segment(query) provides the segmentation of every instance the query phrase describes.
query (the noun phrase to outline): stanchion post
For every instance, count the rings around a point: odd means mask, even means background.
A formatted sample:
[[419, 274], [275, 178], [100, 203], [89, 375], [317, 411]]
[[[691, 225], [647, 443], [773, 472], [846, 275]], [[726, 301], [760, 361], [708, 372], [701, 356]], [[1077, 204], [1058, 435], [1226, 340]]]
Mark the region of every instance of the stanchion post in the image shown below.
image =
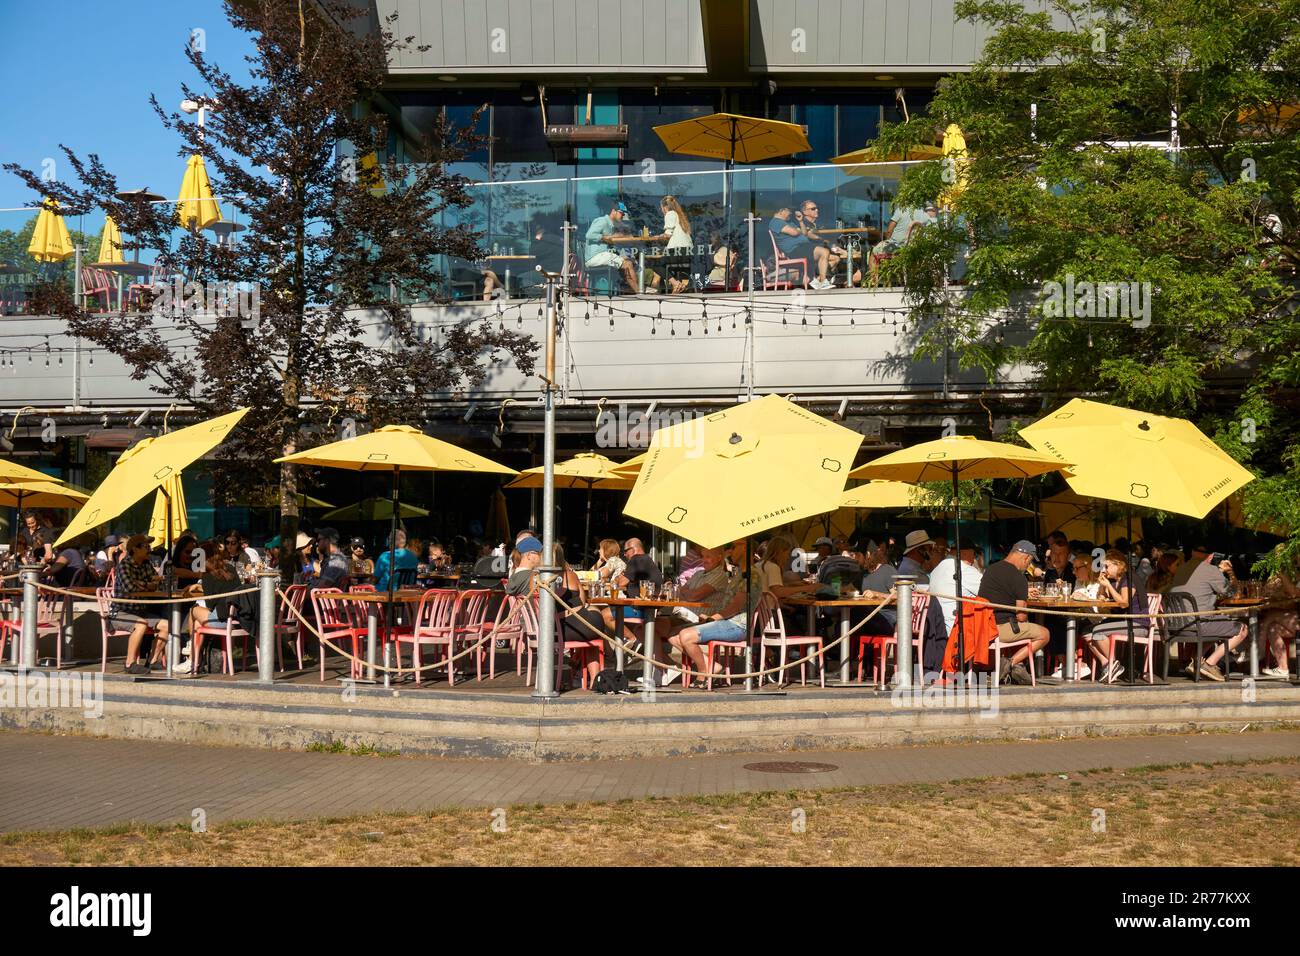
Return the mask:
[[899, 676], [896, 683], [909, 687], [913, 685], [912, 664], [912, 593], [916, 577], [909, 575], [899, 575], [894, 579], [897, 590], [896, 607], [897, 611], [896, 632], [896, 672]]
[[22, 565], [21, 570], [21, 578], [23, 590], [22, 600], [21, 651], [18, 663], [20, 668], [25, 670], [35, 668], [37, 659], [38, 591], [37, 586], [41, 569], [39, 565]]
[[268, 684], [273, 682], [276, 656], [276, 588], [280, 578], [278, 570], [262, 569], [257, 572], [259, 592], [258, 674], [259, 681]]

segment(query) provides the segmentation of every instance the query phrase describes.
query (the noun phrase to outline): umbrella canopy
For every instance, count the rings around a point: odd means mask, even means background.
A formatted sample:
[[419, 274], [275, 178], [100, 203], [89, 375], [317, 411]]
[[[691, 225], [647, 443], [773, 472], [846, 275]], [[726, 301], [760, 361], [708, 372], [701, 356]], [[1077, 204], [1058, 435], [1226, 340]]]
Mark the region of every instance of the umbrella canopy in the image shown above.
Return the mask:
[[122, 250], [122, 241], [120, 231], [112, 216], [107, 216], [102, 233], [97, 264], [108, 264], [125, 262]]
[[913, 147], [900, 153], [887, 154], [872, 146], [869, 146], [832, 157], [830, 161], [835, 164], [847, 167], [844, 171], [846, 175], [897, 178], [908, 168], [902, 164], [937, 159], [943, 155], [943, 150], [936, 146], [923, 146]]
[[183, 227], [192, 231], [203, 229], [222, 218], [219, 206], [213, 195], [206, 167], [202, 156], [195, 154], [189, 158], [178, 198], [177, 209], [177, 218]]
[[950, 480], [956, 475], [959, 479], [996, 478], [1022, 478], [1063, 470], [1070, 466], [1050, 455], [1020, 446], [978, 439], [971, 436], [949, 436], [893, 452], [858, 468], [850, 473], [850, 478], [882, 478], [897, 481], [913, 482]]
[[388, 425], [366, 434], [316, 447], [281, 458], [275, 461], [359, 471], [458, 471], [516, 475], [515, 470], [404, 425]]
[[1070, 489], [1066, 489], [1039, 502], [1039, 532], [1043, 537], [1059, 529], [1068, 539], [1098, 542], [1113, 541], [1127, 535], [1127, 523], [1120, 509], [1114, 509], [1108, 516], [1101, 502], [1085, 497]]
[[950, 124], [945, 131], [943, 139], [942, 152], [945, 162], [951, 158], [952, 163], [953, 177], [951, 184], [941, 192], [937, 200], [941, 208], [951, 209], [968, 184], [968, 169], [970, 162], [968, 158], [966, 141], [958, 124]]
[[727, 113], [717, 113], [652, 127], [670, 152], [723, 160], [729, 162], [751, 163], [811, 150], [811, 146], [801, 125], [780, 121]]
[[81, 507], [91, 496], [57, 483], [53, 478], [43, 480], [0, 482], [0, 507], [27, 508], [25, 507], [63, 509]]
[[[345, 521], [371, 521], [382, 520], [391, 521], [393, 517], [393, 506], [390, 498], [369, 497], [350, 505], [337, 508], [323, 515], [322, 519]], [[407, 504], [398, 504], [398, 517], [403, 518], [426, 517], [431, 513], [425, 509]]]
[[491, 542], [507, 542], [512, 540], [506, 498], [501, 488], [497, 488], [493, 494], [485, 527], [485, 539]]
[[[602, 455], [593, 453], [582, 453], [566, 461], [556, 463], [553, 468], [554, 484], [557, 489], [569, 488], [607, 490], [631, 490], [635, 483], [635, 477], [626, 475], [619, 464]], [[544, 466], [522, 470], [518, 476], [504, 486], [509, 489], [542, 488], [544, 481]]]
[[1067, 481], [1073, 490], [1083, 495], [1201, 518], [1210, 512], [1214, 506], [1255, 478], [1189, 421], [1076, 398], [1057, 411], [1022, 430], [1021, 435], [1035, 447], [1063, 461], [1073, 461]]
[[58, 203], [53, 200], [47, 200], [38, 214], [32, 237], [27, 250], [28, 254], [37, 261], [49, 263], [58, 262], [72, 255], [75, 251], [66, 224], [61, 215], [57, 214]]
[[7, 459], [0, 459], [0, 482], [52, 482], [58, 484], [63, 484], [60, 480], [28, 467]]
[[870, 509], [905, 508], [916, 504], [925, 492], [914, 485], [896, 481], [874, 480], [865, 484], [846, 489], [841, 496], [841, 506], [849, 508]]
[[612, 471], [621, 476], [626, 476], [634, 478], [639, 472], [647, 457], [645, 452], [624, 462], [614, 464]]
[[220, 417], [175, 431], [141, 443], [129, 457], [124, 454], [104, 481], [95, 491], [55, 544], [70, 540], [112, 519], [161, 486], [171, 476], [178, 473], [222, 443], [227, 435], [250, 409], [244, 408]]
[[[175, 542], [189, 526], [185, 499], [180, 471], [168, 477], [156, 493], [148, 532], [151, 537], [153, 547], [161, 547], [170, 542]], [[170, 514], [170, 529], [167, 525]]]
[[850, 466], [863, 439], [861, 434], [815, 415], [781, 397], [769, 395], [700, 419], [688, 421], [657, 431], [623, 513], [665, 529], [705, 547], [713, 547], [813, 515], [837, 509]]

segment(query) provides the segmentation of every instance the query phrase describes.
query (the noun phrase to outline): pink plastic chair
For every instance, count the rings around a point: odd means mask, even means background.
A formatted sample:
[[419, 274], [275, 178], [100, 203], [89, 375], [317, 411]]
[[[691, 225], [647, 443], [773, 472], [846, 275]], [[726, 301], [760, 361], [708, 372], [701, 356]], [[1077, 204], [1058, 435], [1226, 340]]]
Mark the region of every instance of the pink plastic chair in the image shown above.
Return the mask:
[[[96, 595], [101, 626], [102, 646], [101, 673], [105, 673], [108, 654], [108, 643], [110, 638], [117, 637], [129, 638], [132, 629], [115, 629], [112, 625], [112, 603], [111, 599], [114, 595], [113, 585], [97, 588]], [[3, 641], [0, 639], [0, 654], [3, 654]]]
[[[409, 634], [398, 632], [395, 636], [398, 676], [401, 677], [401, 643], [412, 644], [412, 665], [415, 670], [415, 681], [418, 686], [422, 682], [422, 665], [420, 647], [425, 645], [446, 647], [446, 658], [453, 656], [456, 623], [455, 614], [458, 601], [458, 592], [453, 589], [429, 589], [423, 593]], [[454, 672], [448, 664], [448, 684], [454, 683]]]
[[[577, 640], [565, 637], [561, 616], [557, 608], [555, 628], [556, 677], [562, 673], [565, 654], [577, 652], [582, 686], [587, 687], [586, 666], [587, 654], [603, 652], [604, 641], [598, 638], [590, 640]], [[532, 685], [534, 655], [537, 649], [540, 616], [539, 597], [534, 595], [528, 598], [518, 598], [520, 620], [524, 636], [523, 644], [527, 655], [525, 682], [528, 687]]]
[[518, 655], [522, 654], [523, 634], [518, 605], [518, 599], [509, 595], [505, 595], [498, 608], [493, 622], [487, 626], [492, 635], [492, 641], [484, 646], [489, 656], [489, 680], [493, 680], [495, 676], [496, 649], [494, 644], [498, 640], [509, 640], [517, 655], [517, 673], [520, 672], [520, 664]]
[[[1166, 639], [1160, 629], [1160, 620], [1156, 617], [1160, 612], [1162, 601], [1162, 594], [1150, 594], [1148, 598], [1148, 612], [1151, 616], [1150, 628], [1139, 627], [1135, 621], [1133, 634], [1135, 647], [1145, 645], [1147, 649], [1145, 669], [1148, 683], [1154, 684], [1155, 641]], [[1108, 659], [1114, 661], [1117, 642], [1127, 642], [1128, 638], [1127, 628], [1126, 630], [1109, 635], [1108, 650]], [[1106, 683], [1114, 683], [1115, 674], [1111, 673]]]
[[[704, 645], [706, 654], [706, 689], [712, 690], [714, 677], [713, 673], [715, 660], [720, 658], [723, 665], [722, 677], [726, 678], [728, 685], [732, 685], [731, 670], [733, 660], [739, 655], [743, 666], [746, 651], [761, 640], [761, 636], [768, 628], [772, 613], [776, 606], [775, 596], [768, 592], [764, 592], [758, 603], [751, 611], [748, 633], [747, 637], [734, 641], [715, 641]], [[683, 687], [688, 686], [686, 680], [690, 675], [684, 675]]]
[[[923, 665], [922, 648], [930, 603], [929, 591], [914, 590], [912, 594], [912, 645], [916, 655], [916, 669], [912, 673], [919, 674]], [[873, 681], [879, 689], [884, 689], [884, 681], [890, 648], [893, 647], [897, 660], [897, 633], [890, 635], [870, 635], [866, 636], [873, 644]], [[862, 651], [865, 641], [859, 640], [859, 672], [858, 681], [862, 682], [864, 661]]]
[[[37, 638], [51, 634], [55, 635], [55, 646], [56, 668], [61, 667], [62, 632], [65, 615], [66, 596], [38, 590], [37, 609]], [[18, 616], [12, 620], [0, 620], [0, 658], [8, 640], [21, 641], [22, 627], [21, 613], [22, 609], [21, 596], [16, 601]]]
[[285, 592], [285, 599], [279, 603], [275, 627], [277, 656], [280, 666], [280, 670], [284, 670], [281, 651], [283, 639], [288, 638], [295, 643], [299, 670], [303, 670], [303, 640], [306, 629], [302, 627], [300, 619], [292, 610], [301, 612], [308, 589], [305, 584], [289, 585]]
[[115, 286], [106, 271], [87, 267], [82, 269], [82, 294], [88, 300], [93, 297], [102, 296], [101, 311], [108, 312], [111, 308], [111, 294], [115, 290]]
[[[787, 652], [791, 648], [805, 648], [800, 661], [801, 684], [806, 686], [806, 668], [808, 659], [814, 648], [820, 653], [824, 651], [824, 641], [820, 635], [791, 635], [787, 634], [782, 610], [778, 604], [773, 607], [770, 619], [762, 634], [759, 644], [758, 670], [764, 669], [768, 651], [774, 648], [779, 651], [779, 664], [785, 665]], [[825, 661], [823, 653], [818, 659], [820, 663], [819, 671], [821, 688], [825, 686]], [[775, 682], [780, 683], [784, 681], [785, 670], [780, 675], [772, 677]]]
[[[476, 656], [476, 680], [482, 681], [482, 664], [485, 651], [489, 646], [488, 641], [483, 641], [484, 635], [492, 630], [494, 625], [486, 620], [491, 591], [486, 589], [473, 589], [460, 592], [453, 615], [453, 641], [466, 648], [479, 644]], [[449, 667], [449, 683], [454, 682], [454, 668]]]
[[[243, 669], [247, 670], [247, 651], [250, 634], [237, 620], [232, 606], [226, 622], [206, 623], [193, 629], [193, 645], [191, 659], [196, 670], [204, 639], [209, 635], [224, 639], [223, 646], [223, 673], [234, 675], [233, 662], [233, 639], [241, 638], [243, 651]], [[254, 641], [255, 654], [260, 655], [260, 650]]]
[[[784, 257], [778, 245], [775, 234], [769, 232], [768, 234], [771, 240], [774, 254], [774, 264], [772, 284], [771, 289], [780, 289], [783, 283], [786, 289], [791, 288], [792, 279], [781, 280], [781, 269], [795, 267], [800, 268], [801, 284], [804, 288], [808, 288], [809, 276], [808, 261], [806, 257], [797, 259]], [[764, 271], [764, 289], [768, 290], [768, 282]]]
[[340, 642], [346, 640], [351, 642], [351, 652], [354, 659], [350, 662], [350, 676], [356, 678], [359, 674], [359, 665], [355, 658], [360, 657], [360, 640], [366, 633], [366, 628], [357, 628], [352, 615], [351, 603], [332, 596], [343, 593], [338, 588], [319, 588], [310, 591], [318, 628], [322, 639], [319, 650], [320, 664], [320, 681], [325, 681], [325, 659], [327, 647], [324, 641]]

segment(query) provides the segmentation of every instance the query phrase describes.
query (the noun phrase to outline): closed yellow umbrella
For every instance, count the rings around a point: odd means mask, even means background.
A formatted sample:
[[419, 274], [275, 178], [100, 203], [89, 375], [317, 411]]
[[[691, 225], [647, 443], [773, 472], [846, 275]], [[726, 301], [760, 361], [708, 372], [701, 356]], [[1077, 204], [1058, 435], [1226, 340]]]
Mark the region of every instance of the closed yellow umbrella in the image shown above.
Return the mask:
[[950, 210], [967, 186], [969, 162], [965, 138], [958, 124], [950, 124], [944, 132], [942, 151], [945, 167], [945, 181], [951, 183], [939, 194], [938, 201], [940, 207]]
[[104, 481], [94, 492], [55, 544], [70, 540], [116, 517], [149, 494], [164, 486], [166, 481], [221, 444], [228, 434], [250, 409], [244, 408], [223, 416], [140, 442], [129, 455], [124, 454]]
[[49, 263], [58, 262], [72, 255], [75, 251], [66, 225], [61, 215], [57, 214], [58, 204], [55, 200], [46, 200], [38, 214], [32, 238], [27, 249], [28, 254], [38, 261]]
[[183, 227], [193, 232], [203, 229], [222, 218], [219, 206], [213, 195], [205, 164], [202, 156], [195, 154], [190, 157], [181, 187], [177, 205], [177, 218]]
[[[153, 547], [161, 547], [177, 540], [188, 527], [187, 509], [180, 471], [167, 478], [156, 494], [148, 532], [151, 538]], [[167, 525], [170, 514], [170, 527]]]
[[1220, 502], [1255, 478], [1189, 421], [1081, 399], [1076, 399], [1022, 430], [1021, 435], [1036, 448], [1064, 461], [1074, 462], [1066, 482], [1081, 495], [1203, 518]]
[[97, 265], [118, 264], [125, 262], [122, 250], [122, 241], [119, 228], [111, 216], [107, 216], [102, 233]]
[[703, 418], [685, 422], [657, 431], [623, 513], [710, 548], [804, 518], [837, 510], [852, 461], [863, 439], [860, 434], [806, 410], [779, 396], [769, 395]]
[[734, 162], [751, 163], [811, 150], [811, 146], [801, 125], [775, 120], [728, 113], [717, 113], [652, 127], [670, 152]]

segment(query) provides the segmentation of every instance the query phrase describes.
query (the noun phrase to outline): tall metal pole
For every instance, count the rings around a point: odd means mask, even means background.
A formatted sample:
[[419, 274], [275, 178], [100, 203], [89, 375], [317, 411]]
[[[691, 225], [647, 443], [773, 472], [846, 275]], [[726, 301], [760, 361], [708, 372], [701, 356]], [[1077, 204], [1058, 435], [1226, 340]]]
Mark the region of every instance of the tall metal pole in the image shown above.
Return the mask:
[[258, 680], [263, 683], [272, 683], [274, 679], [274, 671], [276, 659], [276, 600], [275, 589], [280, 577], [277, 569], [262, 569], [257, 571], [257, 580], [259, 588], [258, 673]]
[[542, 587], [540, 591], [537, 660], [537, 680], [532, 696], [539, 698], [557, 697], [555, 666], [555, 601], [550, 589], [555, 578], [554, 555], [554, 532], [555, 398], [556, 302], [558, 274], [548, 273], [539, 265], [537, 269], [546, 278], [545, 376], [543, 382], [544, 411], [542, 536], [543, 560], [539, 570]]

